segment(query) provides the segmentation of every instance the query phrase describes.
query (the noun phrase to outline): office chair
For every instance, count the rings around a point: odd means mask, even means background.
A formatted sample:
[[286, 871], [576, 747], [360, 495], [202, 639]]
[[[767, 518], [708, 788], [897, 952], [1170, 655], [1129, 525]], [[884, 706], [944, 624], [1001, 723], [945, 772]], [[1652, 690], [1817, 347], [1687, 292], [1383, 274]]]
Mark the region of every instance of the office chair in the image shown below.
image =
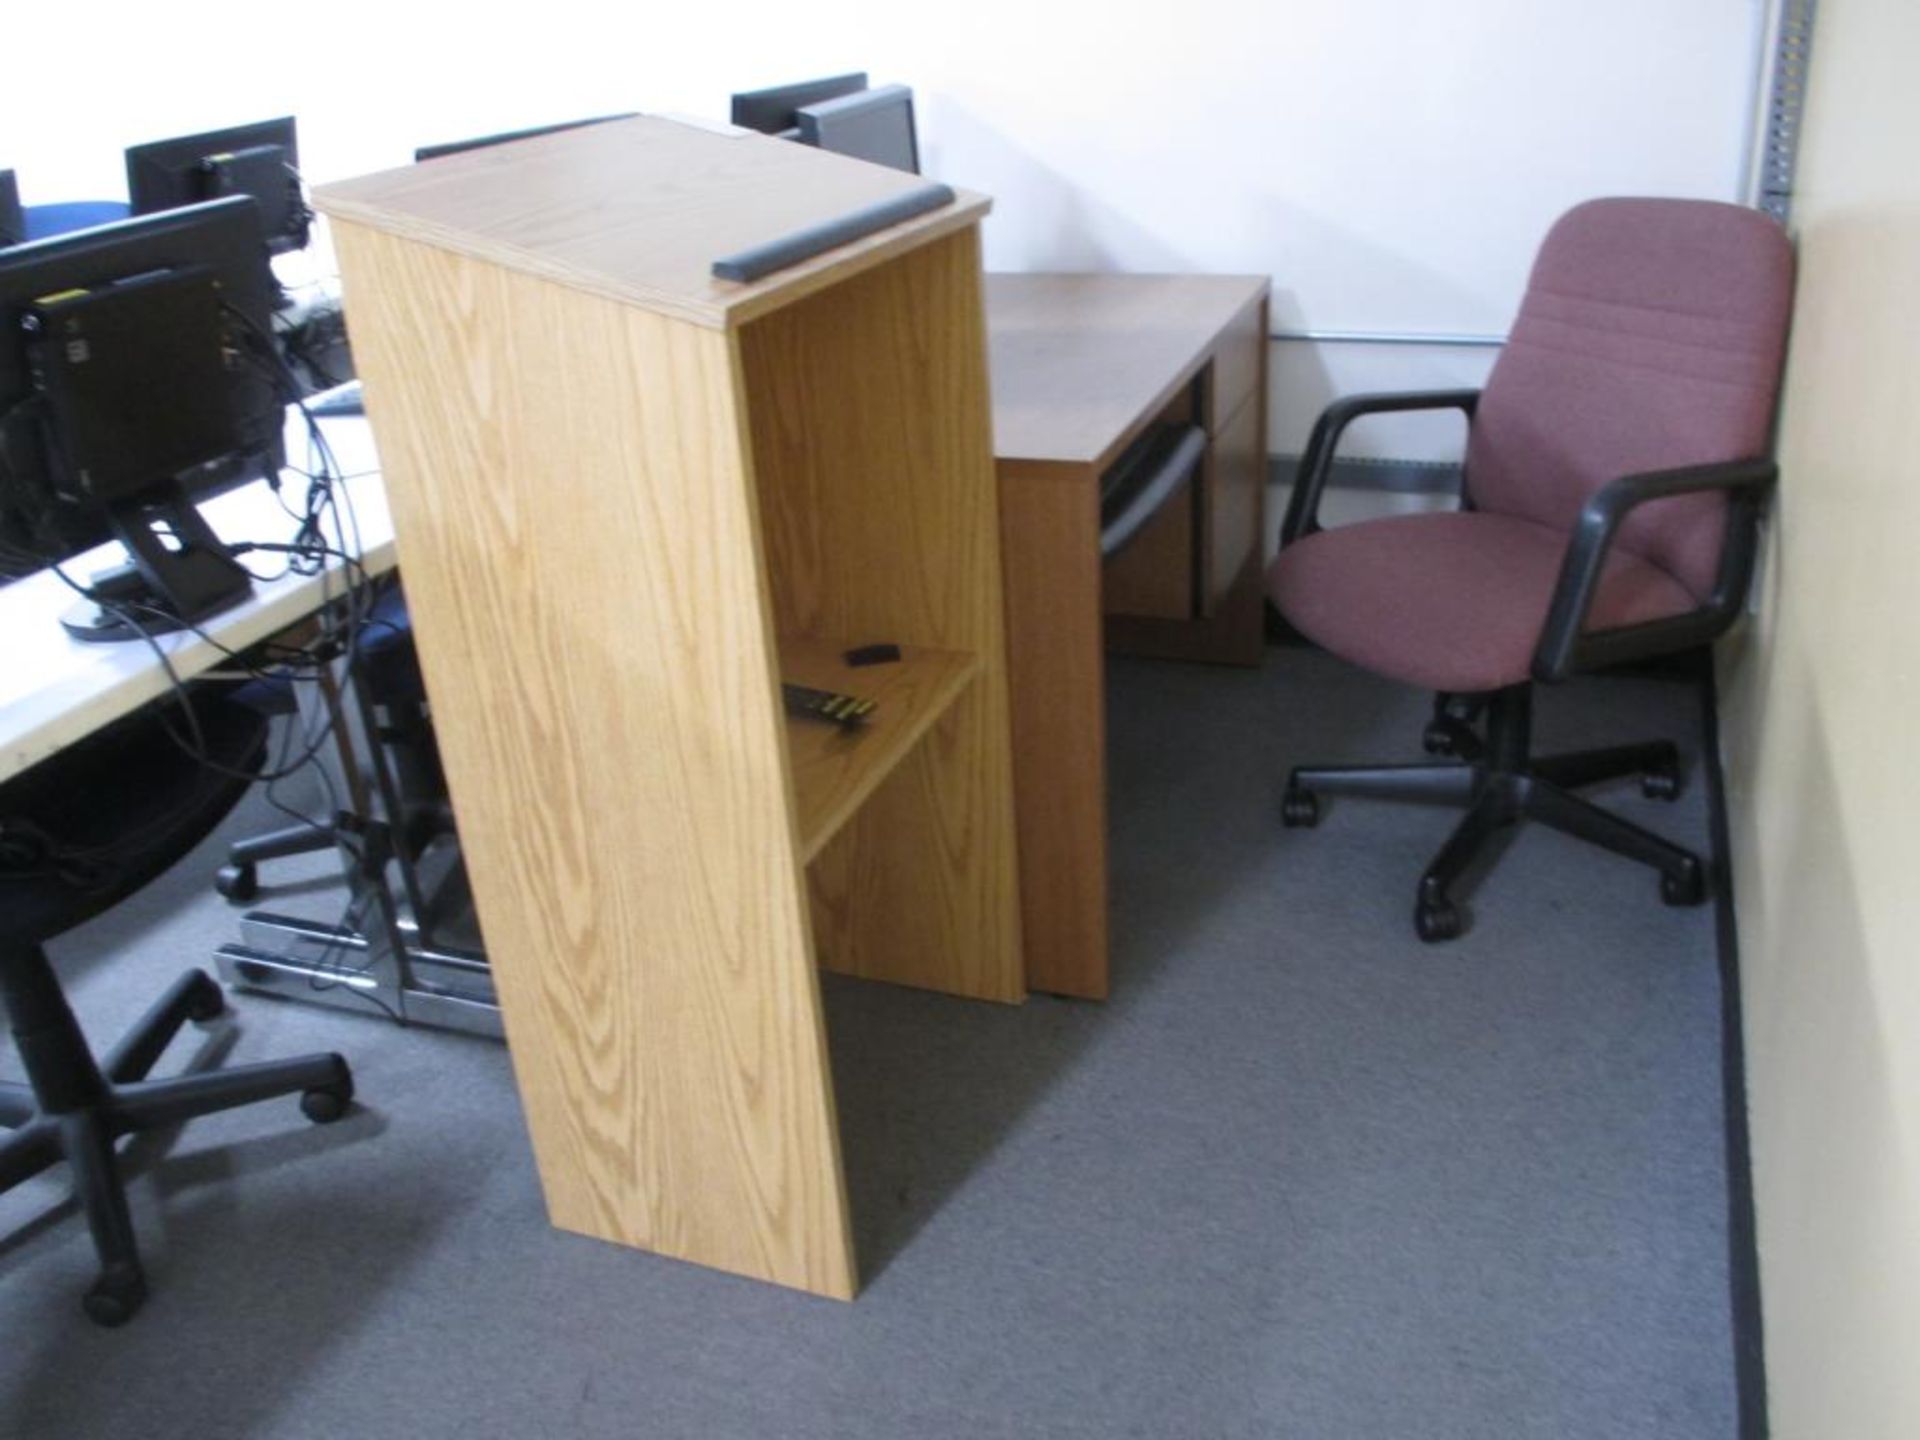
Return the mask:
[[[1723, 203], [1661, 199], [1603, 199], [1578, 206], [1556, 222], [1540, 248], [1514, 330], [1484, 389], [1337, 400], [1316, 423], [1267, 582], [1271, 599], [1292, 627], [1334, 654], [1389, 678], [1442, 693], [1427, 748], [1460, 753], [1458, 763], [1293, 769], [1281, 813], [1289, 828], [1318, 823], [1320, 794], [1345, 793], [1464, 806], [1467, 813], [1420, 879], [1413, 918], [1423, 941], [1453, 939], [1466, 923], [1450, 891], [1498, 831], [1533, 820], [1657, 869], [1667, 904], [1700, 903], [1706, 876], [1697, 856], [1571, 793], [1607, 779], [1637, 775], [1649, 797], [1671, 799], [1680, 792], [1679, 753], [1667, 740], [1561, 755], [1535, 756], [1530, 739], [1532, 684], [1701, 646], [1723, 633], [1740, 613], [1753, 568], [1761, 503], [1776, 474], [1767, 457], [1792, 293], [1792, 253], [1780, 227], [1763, 213]], [[1317, 510], [1342, 430], [1363, 413], [1461, 409], [1470, 422], [1461, 511], [1397, 516], [1323, 530]], [[1484, 738], [1459, 718], [1484, 706]]]
[[[426, 689], [404, 591], [394, 586], [378, 596], [359, 633], [359, 679], [372, 706], [372, 740], [381, 745], [396, 782], [398, 840], [411, 852], [419, 852], [433, 835], [452, 827], [453, 814], [432, 721], [426, 709]], [[213, 877], [213, 888], [238, 905], [259, 896], [259, 863], [330, 849], [339, 842], [338, 827], [324, 822], [305, 822], [238, 839], [227, 847], [227, 862]], [[294, 683], [257, 680], [233, 693], [236, 701], [268, 716], [294, 715]]]
[[[358, 674], [373, 708], [373, 740], [381, 745], [394, 781], [399, 843], [416, 855], [434, 835], [451, 829], [452, 818], [404, 593], [397, 585], [385, 590], [373, 604], [360, 630]], [[229, 901], [246, 904], [259, 894], [258, 866], [261, 862], [327, 850], [340, 841], [338, 825], [314, 820], [238, 839], [229, 846], [226, 863], [215, 873], [214, 888]], [[297, 709], [291, 680], [258, 681], [242, 686], [232, 698], [266, 716], [291, 716]]]
[[110, 223], [128, 218], [131, 207], [124, 201], [75, 201], [33, 205], [24, 207], [25, 240], [38, 240]]
[[0, 1124], [12, 1130], [0, 1140], [0, 1193], [13, 1188], [64, 1157], [71, 1168], [76, 1198], [85, 1212], [101, 1269], [82, 1302], [87, 1315], [104, 1326], [125, 1323], [145, 1299], [146, 1286], [113, 1146], [124, 1134], [175, 1127], [193, 1117], [297, 1092], [308, 1119], [327, 1123], [346, 1113], [354, 1093], [350, 1069], [338, 1054], [319, 1054], [149, 1081], [146, 1076], [185, 1021], [209, 1021], [225, 1009], [222, 989], [201, 970], [186, 972], [103, 1058], [95, 1060], [41, 944], [128, 896], [197, 843], [236, 802], [265, 753], [267, 720], [201, 692], [196, 701], [206, 752], [233, 775], [217, 775], [174, 748], [151, 709], [119, 722], [0, 786], [0, 988], [28, 1083], [0, 1082]]

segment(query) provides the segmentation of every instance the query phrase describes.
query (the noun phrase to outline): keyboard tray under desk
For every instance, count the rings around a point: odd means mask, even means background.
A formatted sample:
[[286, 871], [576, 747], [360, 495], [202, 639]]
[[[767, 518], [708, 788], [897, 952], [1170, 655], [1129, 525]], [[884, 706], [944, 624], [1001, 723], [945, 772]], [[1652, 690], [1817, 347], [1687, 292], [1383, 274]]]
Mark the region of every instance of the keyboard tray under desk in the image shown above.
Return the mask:
[[1101, 537], [1104, 611], [1108, 614], [1156, 617], [1176, 621], [1190, 620], [1200, 612], [1203, 559], [1199, 547], [1205, 531], [1204, 490], [1208, 435], [1202, 424], [1204, 379], [1199, 376], [1180, 389], [1101, 476]]
[[1199, 467], [1208, 441], [1204, 430], [1196, 424], [1162, 424], [1146, 432], [1101, 479], [1101, 548], [1103, 557], [1110, 560], [1126, 548], [1179, 493], [1191, 497], [1190, 483]]

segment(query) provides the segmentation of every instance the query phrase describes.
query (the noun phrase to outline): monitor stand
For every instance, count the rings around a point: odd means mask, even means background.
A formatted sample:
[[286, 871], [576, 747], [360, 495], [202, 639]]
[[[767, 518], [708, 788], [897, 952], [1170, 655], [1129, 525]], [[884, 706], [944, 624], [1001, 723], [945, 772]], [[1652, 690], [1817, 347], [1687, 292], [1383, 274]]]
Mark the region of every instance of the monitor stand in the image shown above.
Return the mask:
[[109, 503], [108, 518], [115, 535], [128, 549], [131, 563], [96, 578], [89, 588], [90, 599], [62, 616], [62, 626], [77, 640], [102, 643], [137, 639], [184, 629], [245, 599], [251, 590], [251, 580], [199, 512], [178, 482], [142, 499]]

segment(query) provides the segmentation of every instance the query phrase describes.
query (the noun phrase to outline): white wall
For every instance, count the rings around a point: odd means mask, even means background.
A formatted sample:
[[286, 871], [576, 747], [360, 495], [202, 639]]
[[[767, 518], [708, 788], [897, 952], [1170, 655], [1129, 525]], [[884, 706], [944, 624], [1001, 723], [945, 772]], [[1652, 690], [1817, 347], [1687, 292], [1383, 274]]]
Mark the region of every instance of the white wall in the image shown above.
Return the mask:
[[[997, 197], [985, 244], [992, 267], [1247, 271], [1274, 275], [1276, 326], [1504, 332], [1535, 243], [1555, 213], [1600, 193], [1738, 194], [1763, 0], [1187, 0], [1175, 7], [995, 0], [938, 8], [894, 1], [611, 6], [552, 0], [490, 22], [485, 8], [337, 0], [322, 8], [207, 0], [116, 13], [110, 37], [89, 37], [86, 91], [76, 95], [67, 66], [23, 60], [75, 51], [74, 6], [20, 3], [8, 17], [8, 80], [0, 90], [0, 163], [19, 170], [26, 201], [124, 194], [119, 155], [126, 143], [289, 112], [299, 116], [305, 171], [317, 182], [405, 162], [414, 144], [623, 108], [723, 114], [729, 91], [856, 67], [916, 87], [927, 171]], [[1296, 450], [1311, 415], [1330, 394], [1383, 385], [1477, 383], [1488, 354], [1288, 345], [1276, 353], [1275, 449]]]
[[1920, 868], [1919, 666], [1913, 624], [1920, 602], [1920, 202], [1920, 177], [1910, 153], [1920, 114], [1910, 63], [1920, 51], [1920, 9], [1910, 0], [1848, 0], [1819, 10], [1795, 214], [1800, 270], [1781, 429], [1781, 483], [1773, 513], [1774, 549], [1761, 616], [1722, 649], [1723, 733], [1743, 979], [1749, 1104], [1772, 1433], [1779, 1440], [1909, 1440], [1920, 1435]]

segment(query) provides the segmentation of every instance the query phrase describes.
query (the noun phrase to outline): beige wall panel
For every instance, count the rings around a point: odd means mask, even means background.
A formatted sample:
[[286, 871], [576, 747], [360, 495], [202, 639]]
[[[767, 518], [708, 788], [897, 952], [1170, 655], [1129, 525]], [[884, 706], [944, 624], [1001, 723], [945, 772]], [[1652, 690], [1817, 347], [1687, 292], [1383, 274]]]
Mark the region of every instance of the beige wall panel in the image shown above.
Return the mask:
[[1910, 68], [1920, 49], [1920, 9], [1906, 0], [1857, 0], [1820, 8], [1794, 218], [1802, 261], [1781, 433], [1781, 476], [1760, 618], [1721, 653], [1725, 745], [1743, 978], [1751, 1126], [1771, 1419], [1775, 1440], [1906, 1440], [1920, 1433], [1920, 975], [1920, 649], [1912, 630], [1920, 603], [1920, 176], [1911, 156], [1920, 107]]

